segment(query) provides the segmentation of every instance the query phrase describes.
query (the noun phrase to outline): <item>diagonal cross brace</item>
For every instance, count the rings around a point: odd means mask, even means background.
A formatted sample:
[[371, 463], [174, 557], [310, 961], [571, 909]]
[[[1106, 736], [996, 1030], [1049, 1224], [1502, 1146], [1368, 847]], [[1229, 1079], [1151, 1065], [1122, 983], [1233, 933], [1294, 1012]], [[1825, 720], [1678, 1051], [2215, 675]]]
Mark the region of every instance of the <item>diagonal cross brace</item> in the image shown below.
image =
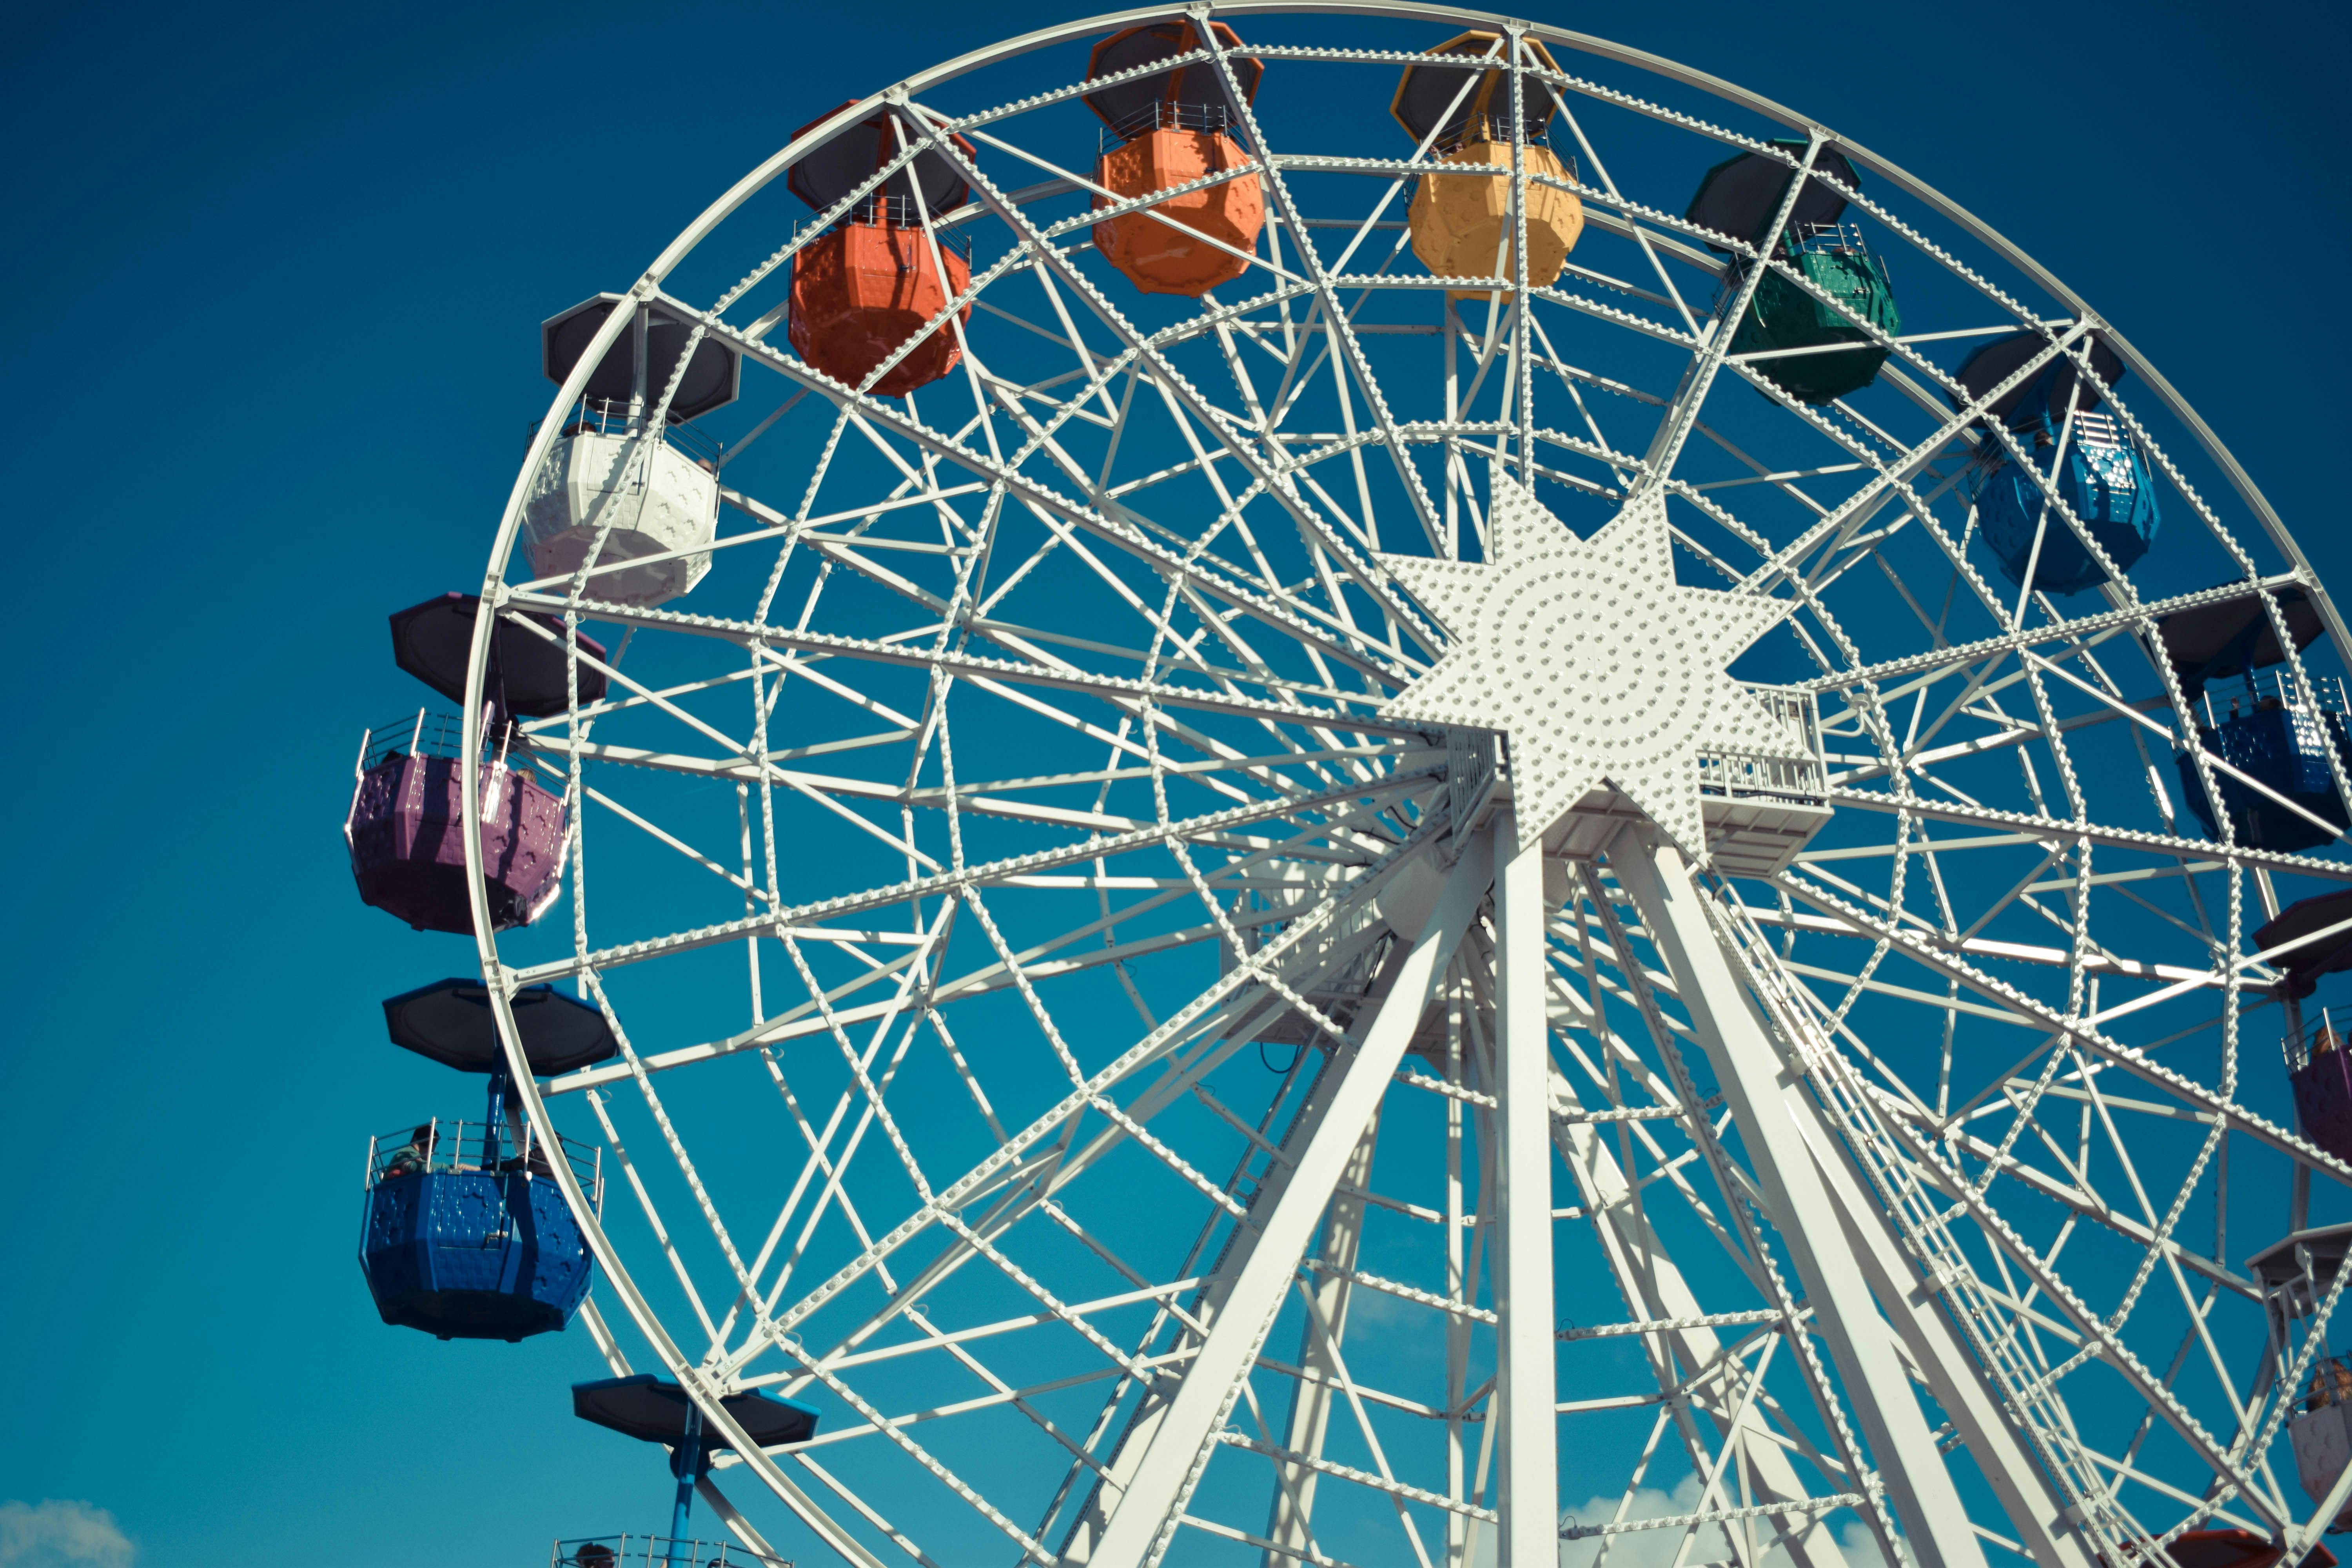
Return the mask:
[[1482, 832], [1465, 847], [1385, 1000], [1342, 1072], [1330, 1108], [1302, 1152], [1278, 1201], [1263, 1221], [1223, 1310], [1197, 1354], [1088, 1560], [1098, 1568], [1137, 1568], [1161, 1556], [1268, 1331], [1341, 1174], [1377, 1109], [1455, 949], [1494, 880], [1494, 839]]
[[1701, 896], [1676, 852], [1666, 845], [1646, 853], [1630, 827], [1612, 846], [1608, 861], [1643, 916], [1713, 1066], [1751, 1156], [1775, 1227], [1804, 1284], [1864, 1438], [1920, 1568], [1985, 1568], [1986, 1559], [1859, 1264], [1847, 1246], [1838, 1209], [1783, 1096], [1786, 1068], [1756, 1020], [1701, 906]]

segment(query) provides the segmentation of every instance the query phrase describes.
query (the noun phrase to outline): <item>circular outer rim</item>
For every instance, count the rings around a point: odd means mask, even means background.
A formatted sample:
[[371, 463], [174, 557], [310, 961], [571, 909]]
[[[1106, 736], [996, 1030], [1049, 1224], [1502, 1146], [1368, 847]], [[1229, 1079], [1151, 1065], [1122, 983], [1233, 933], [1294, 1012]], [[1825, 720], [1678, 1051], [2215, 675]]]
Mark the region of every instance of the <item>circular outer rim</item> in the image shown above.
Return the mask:
[[[1691, 87], [1802, 133], [1817, 132], [1854, 162], [1953, 223], [2095, 326], [2221, 469], [2314, 599], [2339, 649], [2352, 645], [2339, 613], [2264, 494], [2207, 423], [2128, 341], [2074, 292], [1991, 226], [1897, 164], [1777, 101], [1679, 62], [1595, 37], [1468, 8], [1391, 0], [1225, 0], [1213, 7], [1216, 17], [1271, 15], [1370, 16], [1520, 31], [1548, 45], [1622, 64]], [[700, 214], [662, 250], [625, 296], [637, 301], [652, 299], [667, 275], [723, 221], [808, 152], [895, 99], [918, 94], [984, 67], [1058, 44], [1166, 17], [1165, 5], [1097, 15], [1032, 31], [919, 71], [825, 117], [751, 170]], [[762, 1481], [830, 1548], [863, 1568], [885, 1567], [751, 1441], [720, 1404], [719, 1392], [668, 1335], [624, 1267], [573, 1173], [559, 1162], [553, 1174], [606, 1279], [656, 1354]], [[503, 1046], [530, 1122], [542, 1142], [554, 1139], [553, 1124], [530, 1072], [500, 976], [502, 968], [489, 926], [477, 791], [464, 791], [463, 837], [478, 953]], [[551, 401], [509, 493], [486, 565], [481, 594], [492, 606], [505, 603], [504, 568], [520, 528], [527, 486], [556, 438], [557, 415], [573, 400], [634, 312], [614, 310]], [[493, 616], [478, 616], [465, 687], [463, 776], [472, 777], [479, 766], [478, 721]]]

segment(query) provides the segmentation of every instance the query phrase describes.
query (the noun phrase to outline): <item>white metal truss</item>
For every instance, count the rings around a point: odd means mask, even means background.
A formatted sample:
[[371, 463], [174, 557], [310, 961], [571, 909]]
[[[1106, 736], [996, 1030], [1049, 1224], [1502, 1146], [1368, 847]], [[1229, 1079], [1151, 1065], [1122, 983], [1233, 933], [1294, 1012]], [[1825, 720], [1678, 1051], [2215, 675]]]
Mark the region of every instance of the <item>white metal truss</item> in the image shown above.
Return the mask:
[[[2295, 649], [2290, 614], [2346, 628], [2277, 515], [2193, 411], [2091, 307], [1986, 225], [1847, 138], [1737, 87], [1601, 39], [1440, 6], [1246, 2], [1072, 22], [908, 75], [778, 152], [693, 222], [630, 289], [742, 361], [741, 404], [705, 417], [723, 521], [699, 586], [656, 607], [610, 601], [609, 522], [570, 576], [534, 579], [517, 543], [526, 491], [629, 311], [612, 312], [536, 435], [488, 556], [486, 600], [562, 652], [572, 700], [524, 728], [571, 824], [564, 898], [540, 924], [478, 942], [513, 1065], [515, 988], [560, 981], [605, 1011], [622, 1056], [522, 1092], [535, 1130], [603, 1135], [630, 1193], [600, 1216], [558, 1168], [603, 1277], [586, 1327], [616, 1372], [631, 1331], [733, 1447], [704, 1496], [747, 1546], [817, 1562], [1538, 1565], [2123, 1564], [2196, 1530], [2246, 1530], [2300, 1552], [2343, 1503], [2301, 1490], [2281, 1431], [2305, 1388], [2279, 1373], [2244, 1258], [2292, 1228], [2352, 1215], [2352, 1165], [2300, 1132], [2270, 1040], [2291, 951], [2252, 936], [2284, 904], [2352, 881], [2338, 842], [2265, 848], [2192, 804], [2227, 790], [2303, 828], [2352, 814], [2341, 758], [2293, 796], [2214, 739], [2235, 690], [2163, 658], [2160, 622], [2241, 606], [2284, 652], [2259, 694], [2319, 719], [2335, 654]], [[1496, 509], [1528, 492], [1585, 540], [1635, 499], [1666, 516], [1679, 584], [1769, 603], [1775, 626], [1731, 673], [1769, 700], [1788, 742], [1698, 758], [1706, 844], [1676, 843], [1612, 782], [1558, 823], [1517, 821], [1535, 748], [1394, 710], [1453, 647], [1431, 581], [1496, 556]], [[2035, 538], [2077, 543], [2107, 581], [2067, 596], [2002, 581], [1971, 497], [1995, 463], [2049, 477], [2060, 458], [1987, 412], [2046, 369], [2123, 363], [2103, 404], [2160, 489], [2165, 528], [2129, 572], [2060, 492]], [[970, 285], [854, 380], [792, 346], [793, 258], [918, 156], [953, 163], [970, 199], [914, 216], [930, 267], [969, 239]], [[1236, 97], [1235, 165], [1139, 197], [1102, 185], [1082, 78], [1092, 39], [1175, 16], [1229, 23], [1187, 62]], [[1894, 277], [1903, 321], [1885, 331], [1782, 257], [1678, 216], [1708, 166], [1746, 153], [1832, 185]], [[1092, 226], [1252, 180], [1265, 215], [1239, 278], [1196, 299], [1141, 295], [1093, 250]], [[1397, 75], [1468, 27], [1505, 97], [1508, 163], [1454, 165], [1385, 114]], [[1736, 351], [1732, 334], [1769, 279], [1886, 356], [1873, 385], [1813, 405], [1773, 378], [1801, 350]], [[1432, 278], [1410, 246], [1415, 182], [1495, 181], [1511, 234], [1489, 277]], [[797, 213], [781, 176], [894, 106], [872, 178], [826, 212]], [[757, 1386], [820, 1409], [813, 1442], [761, 1453], [718, 1401]], [[1580, 202], [1584, 233], [1557, 279], [1529, 277], [1529, 194]], [[903, 399], [873, 395], [887, 365], [945, 333], [958, 363]], [[2022, 332], [2032, 352], [2000, 384], [1970, 392], [1955, 373], [1970, 348]], [[463, 733], [481, 734], [491, 619], [478, 625]], [[638, 427], [660, 431], [683, 373], [640, 388]], [[467, 792], [476, 923], [488, 931], [477, 801]], [[1257, 99], [1238, 93], [1237, 55], [1265, 62]]]

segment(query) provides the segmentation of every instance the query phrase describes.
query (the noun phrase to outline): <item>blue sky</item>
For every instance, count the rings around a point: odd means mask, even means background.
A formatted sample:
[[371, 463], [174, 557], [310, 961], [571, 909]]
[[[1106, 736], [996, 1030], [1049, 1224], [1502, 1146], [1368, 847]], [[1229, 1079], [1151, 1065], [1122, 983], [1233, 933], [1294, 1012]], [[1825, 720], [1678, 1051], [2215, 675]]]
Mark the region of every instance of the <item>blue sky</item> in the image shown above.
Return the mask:
[[[540, 318], [634, 275], [675, 231], [736, 175], [853, 90], [1069, 12], [937, 5], [603, 5], [265, 9], [87, 5], [15, 15], [0, 85], [0, 141], [13, 150], [0, 358], [16, 392], [4, 474], [16, 594], [14, 721], [5, 811], [16, 828], [0, 925], [9, 1137], [0, 1142], [0, 1566], [109, 1558], [39, 1556], [49, 1500], [106, 1509], [143, 1564], [541, 1562], [549, 1537], [650, 1524], [662, 1503], [658, 1463], [568, 1417], [562, 1385], [598, 1372], [581, 1333], [512, 1346], [444, 1344], [377, 1324], [353, 1262], [361, 1142], [446, 1088], [437, 1069], [383, 1046], [376, 999], [468, 962], [463, 942], [408, 934], [353, 898], [337, 834], [359, 727], [413, 699], [383, 656], [385, 612], [473, 577], [544, 389], [534, 352]], [[1535, 14], [1687, 61], [1808, 110], [1935, 184], [2027, 247], [2137, 342], [2237, 451], [2331, 582], [2352, 567], [2339, 519], [2348, 327], [2336, 301], [2352, 226], [2333, 72], [2344, 37], [2332, 6], [2171, 4], [2134, 8], [1906, 7], [1805, 27], [1787, 10], [1702, 5]]]

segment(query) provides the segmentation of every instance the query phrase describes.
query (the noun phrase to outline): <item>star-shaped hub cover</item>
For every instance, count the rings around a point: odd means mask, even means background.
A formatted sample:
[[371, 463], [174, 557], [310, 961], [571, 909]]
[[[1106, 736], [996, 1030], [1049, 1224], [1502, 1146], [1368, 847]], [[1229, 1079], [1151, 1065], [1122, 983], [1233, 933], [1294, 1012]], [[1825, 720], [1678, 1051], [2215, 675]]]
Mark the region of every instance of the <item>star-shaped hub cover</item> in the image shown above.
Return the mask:
[[1603, 783], [1624, 795], [1695, 862], [1706, 858], [1697, 758], [1702, 752], [1805, 761], [1801, 741], [1727, 674], [1727, 666], [1781, 617], [1788, 605], [1773, 597], [1685, 586], [1675, 582], [1663, 494], [1641, 494], [1589, 540], [1581, 540], [1517, 484], [1497, 479], [1491, 521], [1493, 563], [1486, 564], [1383, 554], [1380, 562], [1438, 622], [1450, 645], [1434, 667], [1385, 704], [1386, 717], [1505, 732], [1519, 842], [1529, 847]]

